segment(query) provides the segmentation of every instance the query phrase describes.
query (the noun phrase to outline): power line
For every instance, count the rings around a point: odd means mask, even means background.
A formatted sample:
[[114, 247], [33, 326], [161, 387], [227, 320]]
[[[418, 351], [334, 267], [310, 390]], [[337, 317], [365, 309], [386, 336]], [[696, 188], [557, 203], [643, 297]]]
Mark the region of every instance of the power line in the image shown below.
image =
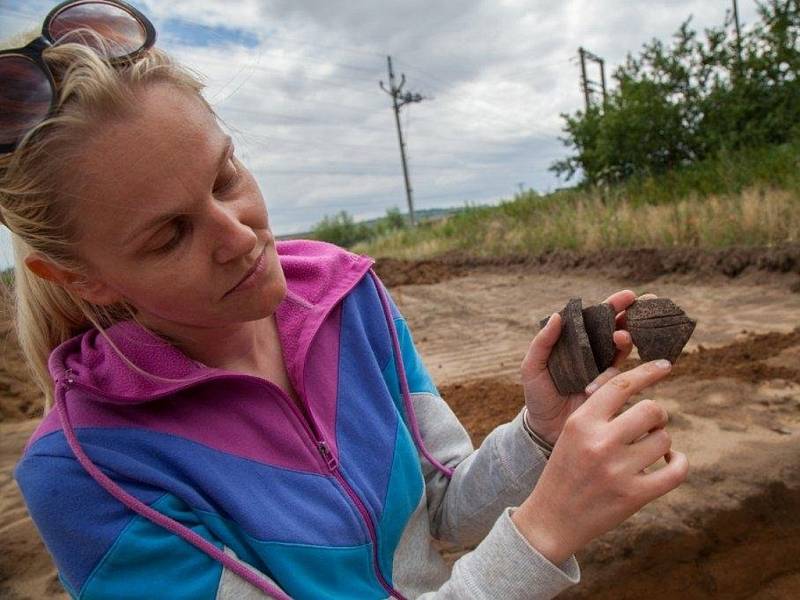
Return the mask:
[[[260, 117], [273, 117], [277, 126], [286, 121], [293, 122], [301, 126], [305, 124], [312, 128], [316, 126], [327, 127], [331, 125], [321, 122], [317, 117], [301, 116], [258, 109], [249, 109], [236, 106], [215, 106], [216, 112], [250, 115], [260, 118], [259, 124], [269, 124], [271, 122]], [[457, 144], [462, 146], [470, 140], [473, 136], [463, 132], [461, 137], [456, 137], [438, 134], [433, 134], [430, 130], [426, 130], [424, 136], [416, 138], [421, 142], [440, 142]], [[277, 142], [286, 142], [299, 145], [306, 145], [308, 138], [302, 137], [295, 139], [266, 134], [261, 136]], [[425, 158], [441, 156], [456, 162], [461, 162], [450, 151], [435, 150], [425, 150]], [[350, 131], [364, 131], [367, 135], [371, 134], [380, 135], [380, 129], [361, 126], [355, 126], [348, 124], [340, 124]], [[485, 157], [487, 152], [485, 148], [491, 146], [491, 142], [484, 142], [484, 150], [476, 154], [470, 154], [474, 157]], [[326, 145], [335, 145], [338, 143], [328, 140], [314, 139], [314, 143]], [[425, 122], [431, 121], [432, 117], [423, 117], [418, 115], [414, 118]], [[358, 147], [375, 148], [370, 143]], [[408, 152], [408, 142], [407, 135], [403, 136]], [[406, 113], [407, 118], [410, 113]]]
[[[261, 143], [267, 146], [272, 142], [280, 142], [285, 144], [298, 145], [306, 149], [310, 144], [319, 148], [330, 147], [369, 150], [371, 155], [374, 155], [376, 150], [381, 148], [373, 144], [365, 143], [361, 144], [357, 143], [353, 143], [341, 142], [303, 136], [302, 138], [290, 138], [272, 135], [273, 134], [266, 135], [250, 132], [241, 132], [242, 137], [246, 139], [251, 139], [257, 144]], [[388, 147], [384, 149], [387, 153], [391, 151]]]
[[[485, 101], [478, 98], [471, 98], [470, 101], [490, 107], [489, 110], [484, 110], [482, 114], [482, 121], [487, 123], [487, 116], [497, 126], [507, 126], [515, 129], [520, 127], [519, 121], [513, 121], [504, 116], [502, 118], [496, 108]], [[307, 98], [301, 98], [297, 101], [308, 103], [318, 103], [347, 109], [355, 111], [362, 115], [364, 110], [378, 110], [378, 106], [359, 106], [351, 104], [346, 104], [321, 101]], [[334, 87], [340, 87], [351, 90], [363, 91], [361, 87], [356, 87], [334, 83], [329, 80], [305, 76], [304, 78], [309, 80], [318, 81]], [[475, 113], [463, 109], [459, 107], [449, 107], [448, 112], [454, 112], [468, 117], [473, 120]], [[549, 135], [553, 132], [541, 130], [539, 133]], [[431, 119], [434, 117], [422, 115], [422, 120]], [[271, 69], [265, 66], [264, 69], [282, 72], [280, 69]], [[461, 141], [454, 138], [449, 138], [455, 141]], [[246, 109], [240, 109], [243, 113]]]
[[[442, 90], [453, 86], [453, 81], [446, 81], [426, 70], [414, 65], [405, 60], [401, 61], [397, 60], [396, 63], [404, 65], [404, 70], [411, 72], [415, 72], [418, 76], [423, 75], [422, 79], [432, 80], [443, 86]], [[515, 71], [513, 76], [519, 77], [536, 70], [558, 66], [569, 63], [572, 60], [569, 58], [563, 58], [553, 61], [549, 61], [529, 65], [522, 71]]]
[[[359, 87], [353, 83], [354, 79], [343, 80], [339, 79], [318, 77], [311, 75], [304, 71], [299, 71], [305, 80], [320, 82], [330, 86], [342, 88], [350, 90], [357, 90], [361, 91], [365, 89], [367, 79], [359, 80], [354, 81], [365, 81], [364, 87]], [[183, 60], [190, 60], [200, 63], [222, 65], [230, 67], [231, 62], [212, 58], [202, 57], [196, 54], [192, 54], [176, 48], [174, 54]], [[296, 79], [298, 72], [288, 72], [284, 69], [272, 66], [260, 64], [248, 64], [247, 67], [254, 70], [278, 73], [284, 75], [289, 79]], [[373, 69], [372, 72], [376, 73], [378, 69]]]
[[[301, 125], [306, 124], [311, 127], [316, 126], [322, 127], [326, 125], [315, 118], [259, 110], [245, 109], [237, 107], [224, 107], [216, 107], [217, 111], [246, 114], [258, 117], [268, 116], [276, 118], [278, 125], [283, 121], [292, 121]], [[434, 134], [427, 131], [419, 141], [431, 142], [450, 142], [463, 145], [471, 136], [466, 135], [462, 137], [453, 137]], [[282, 141], [302, 145], [306, 145], [308, 138], [291, 139], [270, 134], [263, 136], [274, 141]], [[459, 160], [448, 151], [426, 150], [425, 154], [426, 158], [438, 156], [444, 156], [455, 161]], [[379, 134], [380, 129], [346, 125], [348, 131], [363, 131], [369, 134]], [[338, 145], [336, 142], [317, 140], [314, 143]], [[374, 148], [374, 145], [365, 144], [358, 147]], [[473, 156], [485, 156], [485, 152], [482, 152]], [[269, 121], [261, 120], [260, 124], [268, 124]], [[405, 138], [407, 151], [409, 141]]]
[[[297, 138], [287, 138], [270, 134], [266, 135], [249, 132], [236, 131], [244, 140], [269, 148], [273, 147], [272, 142], [300, 146], [306, 150], [310, 144], [320, 148], [330, 147], [341, 148], [350, 148], [370, 150], [370, 155], [375, 156], [376, 150], [382, 150], [388, 153], [392, 151], [387, 147], [383, 148], [374, 144], [362, 144], [339, 142], [316, 138], [303, 137]], [[471, 153], [461, 152], [462, 157], [478, 159], [478, 162], [467, 162], [454, 156], [451, 152], [425, 151], [426, 158], [434, 158], [439, 157], [448, 161], [461, 163], [469, 166], [474, 165], [487, 164], [483, 160], [488, 156], [484, 153]], [[422, 166], [419, 168], [427, 168]]]
[[[312, 55], [301, 55], [302, 62], [312, 62], [341, 69], [354, 70], [374, 74], [381, 69], [377, 66], [354, 65], [347, 63], [341, 63], [329, 60], [327, 57], [319, 57]], [[272, 49], [260, 47], [260, 54], [267, 55], [279, 55], [285, 58], [286, 54], [283, 49], [274, 48]], [[230, 64], [230, 61], [210, 58], [205, 60], [221, 64]], [[166, 40], [176, 40], [180, 38], [171, 38], [167, 37]], [[268, 66], [262, 66], [263, 69], [268, 69]]]
[[[512, 121], [508, 119], [508, 113], [499, 111], [496, 105], [476, 96], [471, 96], [469, 99], [471, 103], [479, 105], [483, 117], [488, 115], [494, 118], [497, 123], [507, 125], [516, 128], [520, 127], [519, 121]], [[447, 82], [417, 67], [413, 67], [408, 70], [420, 72], [450, 88], [453, 86], [452, 82]], [[474, 114], [453, 106], [447, 108], [450, 113], [454, 111], [473, 118]], [[558, 61], [545, 63], [541, 66], [554, 66], [568, 63], [569, 59], [563, 59]], [[442, 91], [442, 96], [454, 94], [448, 88]]]
[[299, 45], [303, 45], [317, 47], [327, 49], [331, 49], [340, 50], [354, 54], [366, 56], [382, 58], [384, 56], [381, 52], [375, 51], [370, 51], [337, 45], [316, 43], [280, 35], [274, 34], [270, 34], [267, 38], [281, 39], [287, 41], [291, 41]]
[[[290, 97], [289, 100], [293, 103], [313, 104], [336, 107], [352, 112], [356, 112], [363, 117], [366, 111], [375, 110], [376, 106], [372, 106], [338, 103], [314, 98], [294, 97]], [[235, 110], [248, 110], [246, 109], [236, 108]]]

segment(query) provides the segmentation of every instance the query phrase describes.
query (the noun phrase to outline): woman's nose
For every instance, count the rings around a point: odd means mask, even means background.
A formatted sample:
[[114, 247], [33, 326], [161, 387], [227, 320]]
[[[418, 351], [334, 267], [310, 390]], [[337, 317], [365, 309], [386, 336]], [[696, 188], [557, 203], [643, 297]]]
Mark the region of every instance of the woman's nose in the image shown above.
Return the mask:
[[217, 262], [224, 263], [238, 258], [244, 255], [250, 255], [258, 242], [258, 237], [254, 229], [242, 221], [240, 211], [236, 209], [234, 204], [224, 205], [214, 202], [212, 241], [215, 245], [214, 257]]

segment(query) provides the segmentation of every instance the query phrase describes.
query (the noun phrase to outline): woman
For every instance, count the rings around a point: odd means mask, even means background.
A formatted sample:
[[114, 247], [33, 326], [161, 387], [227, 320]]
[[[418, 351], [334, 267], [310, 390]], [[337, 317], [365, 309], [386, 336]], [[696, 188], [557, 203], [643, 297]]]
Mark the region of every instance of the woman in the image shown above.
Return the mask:
[[[14, 471], [27, 506], [71, 596], [85, 598], [169, 597], [174, 598], [550, 598], [580, 579], [574, 552], [686, 479], [686, 456], [670, 449], [666, 411], [647, 400], [615, 416], [632, 395], [666, 376], [670, 365], [657, 360], [621, 374], [615, 367], [599, 376], [594, 393], [558, 397], [545, 365], [562, 326], [557, 313], [535, 337], [521, 366], [525, 406], [513, 420], [493, 430], [478, 449], [440, 396], [415, 347], [405, 320], [371, 268], [373, 260], [318, 241], [274, 241], [260, 190], [202, 95], [202, 84], [153, 45], [156, 33], [145, 16], [123, 2], [63, 2], [47, 17], [40, 40], [0, 56], [4, 111], [0, 165], [0, 213], [14, 236], [16, 329], [34, 377], [46, 397], [46, 414]], [[431, 540], [478, 545], [448, 569]], [[621, 325], [635, 294], [625, 290], [609, 297]], [[614, 333], [618, 364], [631, 350], [630, 335], [621, 329]], [[664, 454], [669, 464], [653, 473], [643, 472]]]

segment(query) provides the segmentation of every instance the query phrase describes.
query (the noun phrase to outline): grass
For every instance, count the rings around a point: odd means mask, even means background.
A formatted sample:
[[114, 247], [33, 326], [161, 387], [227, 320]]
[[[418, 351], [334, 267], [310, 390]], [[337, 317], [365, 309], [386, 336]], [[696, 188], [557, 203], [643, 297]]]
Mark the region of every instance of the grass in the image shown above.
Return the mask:
[[646, 178], [610, 188], [587, 190], [567, 190], [542, 197], [533, 193], [521, 194], [496, 206], [471, 206], [443, 220], [406, 230], [396, 231], [353, 246], [352, 251], [372, 256], [417, 259], [429, 258], [454, 250], [477, 256], [500, 256], [510, 254], [537, 254], [558, 249], [589, 251], [612, 248], [689, 246], [707, 248], [719, 248], [734, 245], [762, 246], [800, 241], [800, 144], [750, 151], [745, 154], [729, 155], [657, 178]]

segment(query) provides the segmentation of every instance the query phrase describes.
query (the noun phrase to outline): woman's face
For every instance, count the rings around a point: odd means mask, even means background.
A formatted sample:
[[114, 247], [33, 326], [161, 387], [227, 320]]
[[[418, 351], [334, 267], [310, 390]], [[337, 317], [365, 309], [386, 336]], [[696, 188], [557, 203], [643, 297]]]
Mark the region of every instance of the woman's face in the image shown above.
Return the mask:
[[[139, 92], [141, 111], [134, 118], [105, 125], [84, 144], [68, 180], [78, 215], [78, 253], [91, 267], [91, 279], [95, 281], [94, 293], [107, 302], [126, 299], [149, 324], [179, 324], [184, 326], [211, 327], [270, 316], [285, 295], [286, 287], [269, 224], [265, 204], [256, 181], [232, 151], [231, 141], [199, 98], [167, 83], [151, 84]], [[263, 253], [264, 269], [244, 287], [231, 292]]]

